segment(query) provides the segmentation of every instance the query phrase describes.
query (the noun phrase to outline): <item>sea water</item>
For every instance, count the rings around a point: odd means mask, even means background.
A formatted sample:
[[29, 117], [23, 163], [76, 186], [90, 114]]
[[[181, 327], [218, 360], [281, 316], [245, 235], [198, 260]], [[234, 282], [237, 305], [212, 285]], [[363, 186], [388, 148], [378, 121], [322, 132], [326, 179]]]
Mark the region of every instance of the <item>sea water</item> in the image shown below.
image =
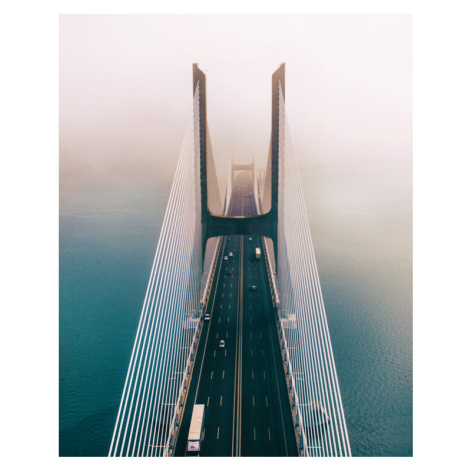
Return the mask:
[[[386, 168], [364, 164], [352, 167], [331, 165], [302, 169], [301, 177], [350, 440], [352, 453], [356, 456], [412, 456], [412, 205], [410, 168]], [[115, 190], [100, 193], [78, 192], [61, 199], [60, 213], [59, 362], [59, 455], [64, 456], [105, 456], [108, 452], [126, 375], [169, 192]]]

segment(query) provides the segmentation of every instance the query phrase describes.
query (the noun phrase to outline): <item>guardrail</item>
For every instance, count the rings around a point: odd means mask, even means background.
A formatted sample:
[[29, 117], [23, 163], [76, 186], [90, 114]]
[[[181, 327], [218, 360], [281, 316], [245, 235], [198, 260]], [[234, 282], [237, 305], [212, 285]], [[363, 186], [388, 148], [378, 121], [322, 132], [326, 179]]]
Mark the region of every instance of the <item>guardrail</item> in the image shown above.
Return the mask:
[[278, 336], [280, 344], [284, 370], [285, 374], [286, 384], [288, 388], [288, 392], [290, 404], [291, 415], [294, 425], [298, 450], [300, 456], [309, 456], [303, 444], [303, 435], [305, 435], [303, 423], [302, 413], [299, 406], [300, 402], [297, 394], [296, 389], [293, 371], [288, 348], [286, 341], [283, 327], [279, 311], [278, 310], [277, 321], [277, 326]]
[[286, 342], [285, 337], [280, 306], [280, 300], [276, 277], [272, 261], [268, 249], [265, 237], [261, 237], [262, 241], [263, 250], [267, 268], [271, 297], [276, 313], [276, 323], [280, 348], [283, 361], [283, 365], [290, 404], [291, 415], [293, 422], [295, 431], [298, 450], [300, 456], [307, 456], [308, 454], [303, 443], [303, 438], [304, 432], [302, 414], [298, 406], [299, 401], [295, 387], [295, 382], [293, 379], [292, 367]]
[[201, 334], [205, 311], [206, 311], [215, 274], [215, 270], [222, 245], [222, 237], [219, 237], [210, 267], [208, 276], [205, 282], [205, 286], [202, 290], [202, 294], [200, 302], [200, 308], [198, 314], [198, 324], [192, 340], [191, 347], [192, 350], [188, 357], [183, 374], [183, 378], [177, 400], [175, 404], [176, 406], [163, 456], [168, 457], [173, 456], [175, 444], [177, 440], [180, 428], [181, 420], [183, 416], [190, 385]]
[[277, 285], [277, 281], [274, 268], [269, 254], [265, 237], [261, 237], [262, 241], [263, 250], [266, 263], [268, 270], [268, 277], [271, 295], [272, 300], [274, 308], [278, 309], [280, 306], [280, 300], [279, 293]]

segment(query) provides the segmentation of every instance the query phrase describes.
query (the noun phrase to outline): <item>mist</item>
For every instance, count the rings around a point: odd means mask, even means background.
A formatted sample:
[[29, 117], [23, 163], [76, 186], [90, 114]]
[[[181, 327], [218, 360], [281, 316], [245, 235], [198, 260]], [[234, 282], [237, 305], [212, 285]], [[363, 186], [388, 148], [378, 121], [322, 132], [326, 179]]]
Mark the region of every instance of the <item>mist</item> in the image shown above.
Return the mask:
[[286, 63], [286, 109], [295, 152], [300, 170], [313, 170], [331, 166], [377, 168], [376, 177], [391, 182], [401, 180], [408, 191], [411, 187], [412, 124], [412, 15], [116, 15], [61, 15], [59, 27], [60, 143], [60, 195], [62, 203], [81, 193], [123, 191], [167, 191], [172, 180], [192, 105], [192, 63], [197, 63], [207, 76], [208, 123], [220, 184], [224, 191], [231, 158], [244, 164], [254, 158], [259, 167], [265, 168], [269, 145], [271, 110], [271, 76], [282, 61]]
[[271, 76], [281, 63], [286, 63], [286, 110], [294, 151], [296, 156], [334, 352], [353, 455], [413, 456], [412, 279], [412, 15], [158, 15], [154, 16], [62, 15], [59, 20], [59, 33], [60, 321], [60, 455], [107, 455], [152, 264], [183, 139], [192, 111], [192, 63], [197, 63], [206, 74], [208, 126], [222, 194], [226, 184], [230, 162], [248, 163], [254, 158], [259, 169], [266, 167], [271, 129]]

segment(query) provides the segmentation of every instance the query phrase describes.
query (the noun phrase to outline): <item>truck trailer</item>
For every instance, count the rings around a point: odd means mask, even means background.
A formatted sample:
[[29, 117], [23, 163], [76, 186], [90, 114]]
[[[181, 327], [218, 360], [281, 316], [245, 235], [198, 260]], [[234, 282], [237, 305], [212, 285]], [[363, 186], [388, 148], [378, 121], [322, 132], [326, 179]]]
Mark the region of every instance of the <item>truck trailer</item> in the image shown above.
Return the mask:
[[198, 405], [194, 405], [190, 426], [186, 451], [186, 456], [191, 457], [200, 457], [201, 444], [203, 436], [202, 437], [204, 426], [204, 419], [205, 409], [204, 405]]

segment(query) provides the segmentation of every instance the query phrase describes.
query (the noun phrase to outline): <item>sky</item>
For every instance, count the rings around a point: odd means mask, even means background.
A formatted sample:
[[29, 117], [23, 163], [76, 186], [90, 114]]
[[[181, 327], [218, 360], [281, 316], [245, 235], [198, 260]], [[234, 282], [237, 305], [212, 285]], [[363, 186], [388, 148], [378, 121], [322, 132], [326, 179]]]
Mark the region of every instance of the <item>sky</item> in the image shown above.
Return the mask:
[[271, 76], [281, 63], [286, 62], [286, 109], [296, 157], [301, 170], [331, 165], [352, 166], [377, 165], [403, 176], [411, 189], [412, 133], [412, 15], [61, 15], [59, 21], [59, 55], [60, 193], [61, 201], [81, 192], [111, 191], [116, 188], [153, 189], [168, 185], [172, 179], [192, 105], [192, 63], [197, 63], [207, 76], [208, 122], [217, 170], [223, 188], [231, 159], [243, 163], [254, 159], [259, 167], [265, 168], [270, 139]]

